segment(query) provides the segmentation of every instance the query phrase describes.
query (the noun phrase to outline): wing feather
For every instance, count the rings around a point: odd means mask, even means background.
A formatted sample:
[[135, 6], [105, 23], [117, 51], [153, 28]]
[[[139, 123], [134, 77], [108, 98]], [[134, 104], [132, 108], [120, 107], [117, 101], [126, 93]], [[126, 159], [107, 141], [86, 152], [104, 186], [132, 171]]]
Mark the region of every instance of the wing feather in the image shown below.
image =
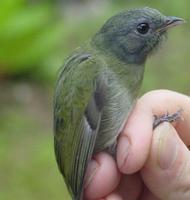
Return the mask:
[[[72, 56], [67, 60], [65, 65], [60, 73], [55, 94], [54, 103], [54, 131], [55, 133], [54, 142], [56, 158], [59, 168], [65, 179], [65, 181], [74, 199], [80, 199], [81, 193], [82, 193], [83, 183], [86, 166], [92, 156], [98, 131], [99, 129], [101, 118], [101, 110], [96, 104], [94, 97], [94, 92], [96, 89], [96, 85], [94, 81], [96, 77], [98, 66], [94, 59], [93, 60], [89, 54], [79, 53]], [[82, 80], [80, 76], [85, 77]]]
[[86, 167], [93, 154], [106, 149], [109, 152], [114, 154], [116, 139], [133, 106], [134, 99], [127, 87], [122, 84], [116, 74], [108, 68], [104, 62], [93, 58], [90, 54], [83, 53], [79, 52], [72, 56], [68, 59], [60, 74], [55, 95], [54, 108], [55, 149], [56, 158], [60, 170], [64, 177], [69, 190], [75, 200], [80, 200], [83, 191], [82, 191]]

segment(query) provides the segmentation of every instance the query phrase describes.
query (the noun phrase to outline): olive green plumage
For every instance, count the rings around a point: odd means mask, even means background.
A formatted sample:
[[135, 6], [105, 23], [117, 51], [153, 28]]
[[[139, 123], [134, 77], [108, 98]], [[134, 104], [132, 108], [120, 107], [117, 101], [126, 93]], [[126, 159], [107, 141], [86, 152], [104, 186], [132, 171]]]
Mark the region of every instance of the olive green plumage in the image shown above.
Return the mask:
[[166, 17], [156, 10], [149, 8], [143, 8], [141, 9], [135, 9], [128, 11], [124, 11], [109, 19], [96, 35], [81, 47], [77, 49], [66, 59], [65, 63], [60, 70], [55, 92], [54, 103], [54, 130], [55, 152], [58, 165], [68, 187], [73, 199], [77, 200], [82, 199], [83, 186], [86, 167], [93, 154], [103, 150], [107, 151], [114, 154], [116, 141], [117, 137], [133, 106], [142, 82], [145, 62], [147, 57], [158, 45], [164, 36], [168, 27], [182, 22], [182, 19], [173, 17]]

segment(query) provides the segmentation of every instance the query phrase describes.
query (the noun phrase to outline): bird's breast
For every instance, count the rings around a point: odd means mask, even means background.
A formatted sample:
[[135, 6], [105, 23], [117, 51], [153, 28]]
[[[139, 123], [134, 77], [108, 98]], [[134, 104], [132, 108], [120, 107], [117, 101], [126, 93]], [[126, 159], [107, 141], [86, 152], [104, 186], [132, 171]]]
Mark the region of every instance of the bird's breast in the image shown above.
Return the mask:
[[99, 100], [103, 106], [102, 109], [102, 113], [101, 120], [94, 152], [98, 152], [108, 148], [113, 145], [116, 141], [118, 135], [125, 121], [126, 121], [133, 106], [134, 101], [134, 97], [131, 94], [130, 90], [126, 87], [119, 81], [115, 75], [111, 74], [105, 74], [98, 78], [98, 89], [100, 90], [95, 92], [99, 94], [98, 98]]

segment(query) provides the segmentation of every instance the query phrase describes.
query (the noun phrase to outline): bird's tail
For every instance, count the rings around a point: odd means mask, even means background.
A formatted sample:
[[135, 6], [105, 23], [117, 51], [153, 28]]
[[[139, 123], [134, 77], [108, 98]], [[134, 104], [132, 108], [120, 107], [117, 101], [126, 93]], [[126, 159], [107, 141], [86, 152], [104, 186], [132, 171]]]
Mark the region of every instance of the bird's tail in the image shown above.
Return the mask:
[[83, 194], [83, 192], [79, 194], [78, 195], [73, 197], [72, 200], [85, 200]]

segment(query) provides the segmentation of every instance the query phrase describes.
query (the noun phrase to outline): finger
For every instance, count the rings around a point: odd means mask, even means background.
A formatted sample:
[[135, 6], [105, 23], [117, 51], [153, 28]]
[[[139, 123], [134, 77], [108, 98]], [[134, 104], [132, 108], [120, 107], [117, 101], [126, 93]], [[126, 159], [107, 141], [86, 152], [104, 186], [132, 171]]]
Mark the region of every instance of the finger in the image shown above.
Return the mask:
[[118, 184], [119, 184], [121, 176], [114, 159], [108, 154], [103, 152], [98, 154], [97, 154], [94, 159], [95, 160], [92, 160], [87, 169], [87, 172], [85, 178], [85, 189], [84, 194], [85, 192], [85, 197], [90, 200], [93, 199], [98, 199], [107, 195], [114, 191]]
[[152, 134], [153, 115], [152, 115], [151, 111], [147, 105], [146, 106], [141, 104], [139, 100], [131, 114], [123, 130], [123, 131], [118, 140], [117, 151], [117, 160], [118, 166], [120, 170], [121, 171], [126, 174], [130, 174], [134, 173], [140, 169], [141, 169], [148, 155], [151, 142]]
[[190, 125], [190, 98], [186, 96], [172, 91], [164, 90], [157, 90], [149, 92], [143, 96], [139, 99], [125, 126], [121, 135], [118, 140], [117, 155], [117, 162], [120, 170], [124, 173], [128, 174], [133, 173], [137, 171], [142, 168], [148, 156], [150, 148], [152, 136], [152, 126], [154, 118], [154, 115], [162, 115], [167, 113], [167, 111], [170, 113], [174, 113], [180, 109], [184, 110], [182, 114], [184, 119], [185, 120], [179, 120], [176, 125], [176, 128], [182, 138], [186, 144], [190, 144], [190, 137], [189, 133]]
[[112, 193], [106, 197], [106, 200], [137, 200], [140, 195], [142, 191], [142, 182], [139, 174], [135, 173], [137, 174], [131, 175], [126, 175], [122, 176], [120, 183], [116, 190]]
[[142, 195], [139, 200], [162, 200], [160, 199], [154, 195], [153, 196], [152, 192], [149, 191], [151, 190], [149, 190], [145, 187], [144, 186], [144, 190], [142, 194]]
[[154, 130], [153, 138], [150, 155], [144, 167], [141, 172], [144, 181], [147, 186], [152, 193], [156, 196], [161, 199], [174, 200], [185, 200], [190, 199], [190, 152], [180, 138], [177, 133], [173, 126], [168, 123], [163, 123]]
[[187, 96], [173, 91], [165, 90], [157, 90], [146, 93], [143, 97], [142, 96], [141, 102], [144, 106], [148, 103], [152, 113], [156, 115], [162, 115], [167, 113], [165, 112], [168, 112], [172, 114], [181, 109], [183, 110], [182, 115], [183, 119], [178, 121], [175, 125], [175, 127], [178, 133], [182, 139], [186, 144], [190, 144], [190, 137], [189, 133], [190, 127], [190, 97]]

